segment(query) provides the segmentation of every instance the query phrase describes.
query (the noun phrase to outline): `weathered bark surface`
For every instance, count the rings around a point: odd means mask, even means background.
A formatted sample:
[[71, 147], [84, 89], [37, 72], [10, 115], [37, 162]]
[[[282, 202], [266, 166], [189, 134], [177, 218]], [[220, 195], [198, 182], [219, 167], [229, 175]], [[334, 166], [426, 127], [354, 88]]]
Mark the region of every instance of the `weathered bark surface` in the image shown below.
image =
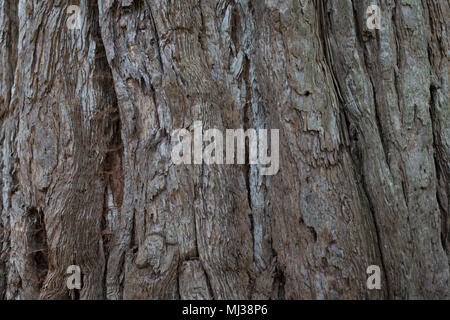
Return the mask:
[[[372, 0], [99, 0], [60, 1], [2, 0], [0, 4], [0, 157], [1, 172], [0, 239], [0, 299], [364, 299], [449, 298], [450, 219], [449, 214], [450, 176], [449, 47], [447, 32], [450, 10], [449, 1], [421, 0], [378, 0], [383, 16], [381, 30], [367, 30], [366, 11]], [[192, 131], [196, 120], [203, 122], [203, 129], [254, 128], [280, 129], [280, 170], [275, 176], [261, 176], [258, 165], [174, 165], [171, 160], [172, 132], [182, 127]], [[83, 274], [81, 291], [66, 289], [66, 270], [69, 265], [80, 265]], [[376, 264], [382, 268], [382, 290], [367, 290], [367, 266]], [[66, 26], [68, 5], [81, 7], [81, 30], [71, 30]]]

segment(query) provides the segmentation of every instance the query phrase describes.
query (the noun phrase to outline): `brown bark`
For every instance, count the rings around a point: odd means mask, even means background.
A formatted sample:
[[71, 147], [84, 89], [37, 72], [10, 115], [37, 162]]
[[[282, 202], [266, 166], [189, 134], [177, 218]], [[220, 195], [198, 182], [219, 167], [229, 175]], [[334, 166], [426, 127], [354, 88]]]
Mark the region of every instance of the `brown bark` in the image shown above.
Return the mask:
[[[449, 217], [450, 127], [448, 96], [448, 39], [449, 1], [424, 0], [380, 0], [382, 29], [368, 30], [366, 10], [373, 0], [336, 0], [109, 0], [49, 1], [0, 1], [0, 163], [1, 167], [0, 256], [0, 299], [379, 299], [449, 299], [450, 221]], [[204, 129], [264, 128], [280, 130], [280, 171], [274, 176], [261, 176], [259, 165], [176, 165], [171, 161], [172, 131], [181, 128], [193, 130], [194, 121], [202, 121]], [[66, 283], [68, 265], [79, 265], [82, 271], [82, 290], [68, 290]], [[382, 270], [382, 290], [368, 290], [366, 268], [377, 264]], [[81, 30], [71, 30], [66, 26], [68, 5], [81, 7]]]

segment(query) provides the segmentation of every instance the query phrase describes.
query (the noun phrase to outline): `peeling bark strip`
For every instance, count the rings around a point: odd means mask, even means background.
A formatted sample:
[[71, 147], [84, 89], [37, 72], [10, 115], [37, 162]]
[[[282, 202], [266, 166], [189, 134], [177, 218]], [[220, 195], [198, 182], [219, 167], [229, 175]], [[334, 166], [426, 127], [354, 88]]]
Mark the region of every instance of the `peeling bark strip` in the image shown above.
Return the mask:
[[[89, 0], [57, 1], [5, 0], [0, 2], [0, 299], [375, 299], [450, 298], [449, 285], [450, 231], [450, 135], [448, 41], [449, 2], [429, 0], [157, 0]], [[240, 165], [200, 164], [174, 164], [170, 152], [180, 142], [171, 135], [178, 128], [192, 134], [196, 121], [201, 121], [204, 130], [279, 129], [279, 172], [272, 176], [261, 175], [262, 165], [250, 163], [252, 143], [245, 143], [245, 161]], [[368, 290], [368, 266], [381, 272], [381, 289]], [[381, 13], [380, 29], [367, 23], [369, 5], [378, 5]], [[81, 282], [67, 288], [69, 266], [81, 271]]]

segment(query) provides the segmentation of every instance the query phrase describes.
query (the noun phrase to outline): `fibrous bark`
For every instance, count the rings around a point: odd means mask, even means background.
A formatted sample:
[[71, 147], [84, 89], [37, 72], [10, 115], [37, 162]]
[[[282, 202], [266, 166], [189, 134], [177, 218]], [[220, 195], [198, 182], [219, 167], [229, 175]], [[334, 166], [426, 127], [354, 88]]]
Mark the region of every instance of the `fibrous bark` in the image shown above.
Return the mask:
[[[0, 299], [381, 299], [449, 299], [450, 220], [449, 216], [450, 174], [450, 127], [447, 23], [450, 13], [449, 1], [419, 0], [89, 0], [69, 1], [6, 0], [0, 1], [0, 156], [1, 174], [0, 237]], [[280, 129], [280, 171], [274, 176], [260, 175], [260, 165], [175, 165], [171, 160], [174, 130], [182, 128], [193, 131], [195, 121], [201, 121], [204, 129]], [[366, 268], [372, 264], [382, 267], [382, 290], [368, 290]], [[82, 289], [70, 291], [65, 284], [69, 265], [79, 265], [82, 271]], [[382, 21], [380, 30], [367, 29], [367, 7], [372, 3], [381, 7]], [[81, 29], [70, 29], [67, 24], [69, 5], [80, 7]]]

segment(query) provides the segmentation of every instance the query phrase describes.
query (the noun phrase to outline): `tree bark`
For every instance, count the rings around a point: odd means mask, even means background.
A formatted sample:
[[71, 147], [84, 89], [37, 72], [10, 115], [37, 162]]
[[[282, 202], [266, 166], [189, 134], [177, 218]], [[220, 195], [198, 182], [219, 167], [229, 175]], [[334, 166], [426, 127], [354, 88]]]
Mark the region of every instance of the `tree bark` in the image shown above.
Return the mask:
[[[447, 32], [450, 10], [448, 0], [377, 0], [382, 13], [381, 29], [372, 31], [366, 26], [368, 0], [90, 0], [58, 1], [4, 0], [0, 2], [0, 186], [0, 299], [449, 299], [450, 220], [449, 216], [450, 176], [449, 47]], [[204, 129], [280, 129], [280, 171], [272, 176], [260, 175], [260, 165], [175, 165], [171, 160], [174, 130], [184, 128], [192, 132], [195, 121], [201, 121]], [[73, 264], [82, 269], [82, 289], [68, 290], [66, 269]], [[371, 265], [381, 266], [382, 289], [368, 290], [366, 268]], [[81, 29], [70, 29], [67, 24], [69, 5], [80, 7]]]

